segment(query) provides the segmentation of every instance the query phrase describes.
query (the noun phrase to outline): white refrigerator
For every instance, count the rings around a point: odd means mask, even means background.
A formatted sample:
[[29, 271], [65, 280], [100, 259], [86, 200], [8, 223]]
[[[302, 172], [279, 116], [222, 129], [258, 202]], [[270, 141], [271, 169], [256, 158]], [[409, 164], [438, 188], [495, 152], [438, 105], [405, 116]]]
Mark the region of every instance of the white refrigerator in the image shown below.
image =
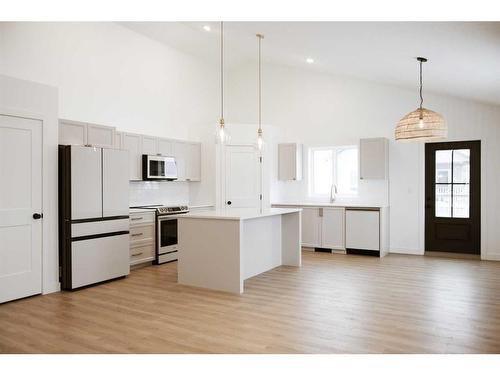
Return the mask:
[[70, 290], [112, 279], [128, 275], [130, 270], [129, 265], [129, 200], [128, 151], [82, 146], [59, 146], [59, 253], [61, 289]]

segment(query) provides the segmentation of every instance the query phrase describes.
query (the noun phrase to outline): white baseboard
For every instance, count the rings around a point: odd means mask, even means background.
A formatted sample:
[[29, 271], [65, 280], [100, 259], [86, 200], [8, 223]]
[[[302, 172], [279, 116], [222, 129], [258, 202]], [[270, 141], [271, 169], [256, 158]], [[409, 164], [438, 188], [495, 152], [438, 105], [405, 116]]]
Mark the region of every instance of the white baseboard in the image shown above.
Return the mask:
[[485, 254], [481, 254], [481, 260], [499, 261], [500, 261], [500, 254], [496, 253], [492, 254], [487, 253]]
[[402, 248], [392, 249], [392, 247], [389, 251], [389, 253], [403, 254], [410, 255], [424, 255], [424, 253], [422, 250], [416, 249], [408, 249]]

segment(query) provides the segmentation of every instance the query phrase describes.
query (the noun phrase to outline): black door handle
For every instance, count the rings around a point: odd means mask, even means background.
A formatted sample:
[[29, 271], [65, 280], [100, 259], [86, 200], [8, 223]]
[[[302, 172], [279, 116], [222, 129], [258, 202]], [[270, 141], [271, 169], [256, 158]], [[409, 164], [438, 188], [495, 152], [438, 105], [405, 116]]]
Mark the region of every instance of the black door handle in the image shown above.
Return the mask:
[[37, 220], [42, 218], [43, 216], [43, 214], [38, 213], [34, 213], [33, 215], [33, 219]]
[[230, 205], [233, 203], [231, 201], [227, 201], [227, 204]]

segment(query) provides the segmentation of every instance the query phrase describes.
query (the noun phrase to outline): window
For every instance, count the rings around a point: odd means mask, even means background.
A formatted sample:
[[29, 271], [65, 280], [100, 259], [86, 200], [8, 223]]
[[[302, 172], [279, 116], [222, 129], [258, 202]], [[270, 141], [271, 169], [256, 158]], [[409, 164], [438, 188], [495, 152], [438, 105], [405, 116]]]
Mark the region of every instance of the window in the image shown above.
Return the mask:
[[344, 147], [330, 147], [310, 148], [309, 153], [309, 195], [315, 197], [329, 197], [332, 186], [337, 186], [337, 195], [351, 196], [357, 194], [358, 186], [358, 148], [355, 146], [346, 146]]

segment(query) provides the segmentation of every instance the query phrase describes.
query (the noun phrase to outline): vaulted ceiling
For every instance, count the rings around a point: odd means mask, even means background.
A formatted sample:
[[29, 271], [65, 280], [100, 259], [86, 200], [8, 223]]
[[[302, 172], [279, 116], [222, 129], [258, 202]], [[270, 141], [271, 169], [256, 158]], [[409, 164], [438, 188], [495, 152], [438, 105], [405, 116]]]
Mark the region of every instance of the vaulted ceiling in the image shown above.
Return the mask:
[[[225, 22], [226, 60], [228, 65], [233, 67], [250, 60], [255, 60], [257, 55], [257, 42], [256, 33], [264, 33], [263, 50], [263, 62], [302, 68], [313, 71], [351, 77], [416, 89], [418, 84], [418, 67], [415, 57], [424, 56], [430, 60], [424, 66], [424, 86], [426, 90], [500, 105], [500, 22]], [[122, 22], [121, 25], [167, 45], [198, 57], [212, 63], [217, 63], [219, 58], [219, 22], [196, 23], [176, 22]], [[314, 59], [314, 63], [306, 63], [308, 57]], [[206, 25], [210, 27], [210, 31], [203, 30]]]

